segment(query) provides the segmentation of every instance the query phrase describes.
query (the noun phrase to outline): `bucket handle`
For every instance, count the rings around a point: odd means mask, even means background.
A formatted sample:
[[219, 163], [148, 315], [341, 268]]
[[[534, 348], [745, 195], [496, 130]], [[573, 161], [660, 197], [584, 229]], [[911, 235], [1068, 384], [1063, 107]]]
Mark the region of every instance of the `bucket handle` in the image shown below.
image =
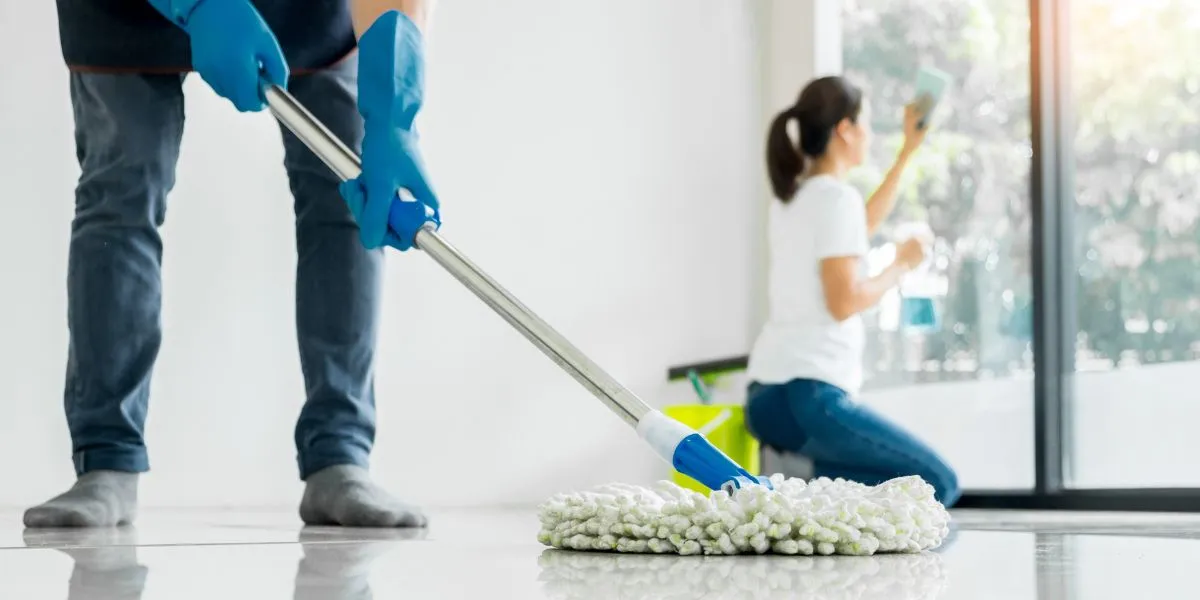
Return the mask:
[[732, 417], [732, 410], [728, 408], [724, 408], [721, 412], [708, 422], [697, 428], [698, 433], [706, 437], [727, 421]]

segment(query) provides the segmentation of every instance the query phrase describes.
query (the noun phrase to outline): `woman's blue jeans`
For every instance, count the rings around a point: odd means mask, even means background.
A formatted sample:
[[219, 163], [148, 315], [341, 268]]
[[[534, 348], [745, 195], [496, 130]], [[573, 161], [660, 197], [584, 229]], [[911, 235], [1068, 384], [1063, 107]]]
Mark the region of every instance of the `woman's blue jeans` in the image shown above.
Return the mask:
[[797, 379], [786, 384], [770, 385], [754, 383], [750, 384], [747, 405], [747, 425], [753, 435], [763, 443], [778, 450], [792, 452], [811, 458], [816, 477], [841, 478], [873, 485], [901, 476], [919, 475], [935, 488], [937, 499], [949, 508], [961, 495], [956, 473], [936, 452], [908, 432], [855, 401], [842, 389], [820, 381]]

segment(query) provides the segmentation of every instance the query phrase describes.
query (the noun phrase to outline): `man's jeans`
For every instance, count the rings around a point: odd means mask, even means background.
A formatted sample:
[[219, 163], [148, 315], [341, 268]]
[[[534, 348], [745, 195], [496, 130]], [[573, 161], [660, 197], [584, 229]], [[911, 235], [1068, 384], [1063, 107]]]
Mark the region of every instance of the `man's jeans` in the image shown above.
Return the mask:
[[[68, 314], [70, 344], [64, 397], [77, 474], [99, 469], [140, 472], [149, 468], [143, 434], [151, 376], [161, 340], [161, 227], [173, 184], [184, 121], [183, 74], [71, 74], [78, 160], [83, 170], [77, 188], [68, 267]], [[338, 179], [289, 132], [283, 132], [285, 164], [294, 198], [297, 243], [296, 326], [307, 395], [295, 432], [301, 478], [330, 465], [349, 464], [365, 466], [374, 438], [373, 366], [383, 253], [362, 247], [357, 227], [337, 189]], [[362, 122], [356, 108], [356, 63], [352, 58], [327, 71], [292, 77], [289, 90], [339, 137], [357, 151], [362, 145]]]

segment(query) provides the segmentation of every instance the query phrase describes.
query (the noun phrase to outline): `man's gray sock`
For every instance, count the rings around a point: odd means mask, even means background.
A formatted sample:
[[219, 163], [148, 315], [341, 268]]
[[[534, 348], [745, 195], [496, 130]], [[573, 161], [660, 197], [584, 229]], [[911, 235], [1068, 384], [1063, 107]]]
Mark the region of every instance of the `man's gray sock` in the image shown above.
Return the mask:
[[69, 527], [109, 527], [131, 524], [136, 516], [138, 473], [99, 470], [83, 474], [68, 491], [38, 506], [28, 509], [24, 516], [25, 527], [36, 528]]
[[323, 469], [306, 478], [306, 487], [300, 507], [300, 517], [308, 525], [334, 525], [350, 527], [425, 527], [428, 519], [418, 508], [402, 503], [370, 480], [368, 472], [360, 467], [349, 465], [339, 465]]

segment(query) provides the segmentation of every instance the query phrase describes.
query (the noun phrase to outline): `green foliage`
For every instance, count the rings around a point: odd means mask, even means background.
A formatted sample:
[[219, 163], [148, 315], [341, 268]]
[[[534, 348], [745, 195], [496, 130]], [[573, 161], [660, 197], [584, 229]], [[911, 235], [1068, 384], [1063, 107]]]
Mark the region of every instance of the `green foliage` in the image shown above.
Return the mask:
[[[1031, 290], [1030, 138], [1030, 40], [1028, 3], [1011, 0], [852, 0], [843, 5], [844, 64], [847, 74], [868, 91], [877, 139], [869, 163], [853, 180], [867, 192], [880, 180], [899, 146], [902, 107], [910, 100], [916, 71], [925, 63], [953, 74], [957, 86], [944, 108], [945, 117], [931, 133], [907, 176], [894, 222], [925, 221], [944, 242], [950, 287], [944, 307], [944, 328], [923, 343], [923, 359], [946, 363], [968, 357], [974, 364], [973, 377], [1020, 367], [1029, 343]], [[1074, 153], [1074, 219], [1081, 361], [1148, 363], [1193, 358], [1200, 332], [1200, 92], [1200, 3], [1184, 0], [1073, 0], [1071, 14], [1071, 104], [1075, 126]]]
[[1196, 187], [1200, 176], [1200, 64], [1193, 59], [1200, 50], [1200, 4], [1181, 0], [1136, 3], [1090, 0], [1074, 11], [1072, 27], [1074, 67], [1072, 75], [1077, 127], [1074, 141], [1080, 312], [1079, 325], [1090, 349], [1100, 358], [1148, 363], [1191, 358], [1200, 335], [1200, 311], [1196, 311], [1200, 262], [1200, 188]]

